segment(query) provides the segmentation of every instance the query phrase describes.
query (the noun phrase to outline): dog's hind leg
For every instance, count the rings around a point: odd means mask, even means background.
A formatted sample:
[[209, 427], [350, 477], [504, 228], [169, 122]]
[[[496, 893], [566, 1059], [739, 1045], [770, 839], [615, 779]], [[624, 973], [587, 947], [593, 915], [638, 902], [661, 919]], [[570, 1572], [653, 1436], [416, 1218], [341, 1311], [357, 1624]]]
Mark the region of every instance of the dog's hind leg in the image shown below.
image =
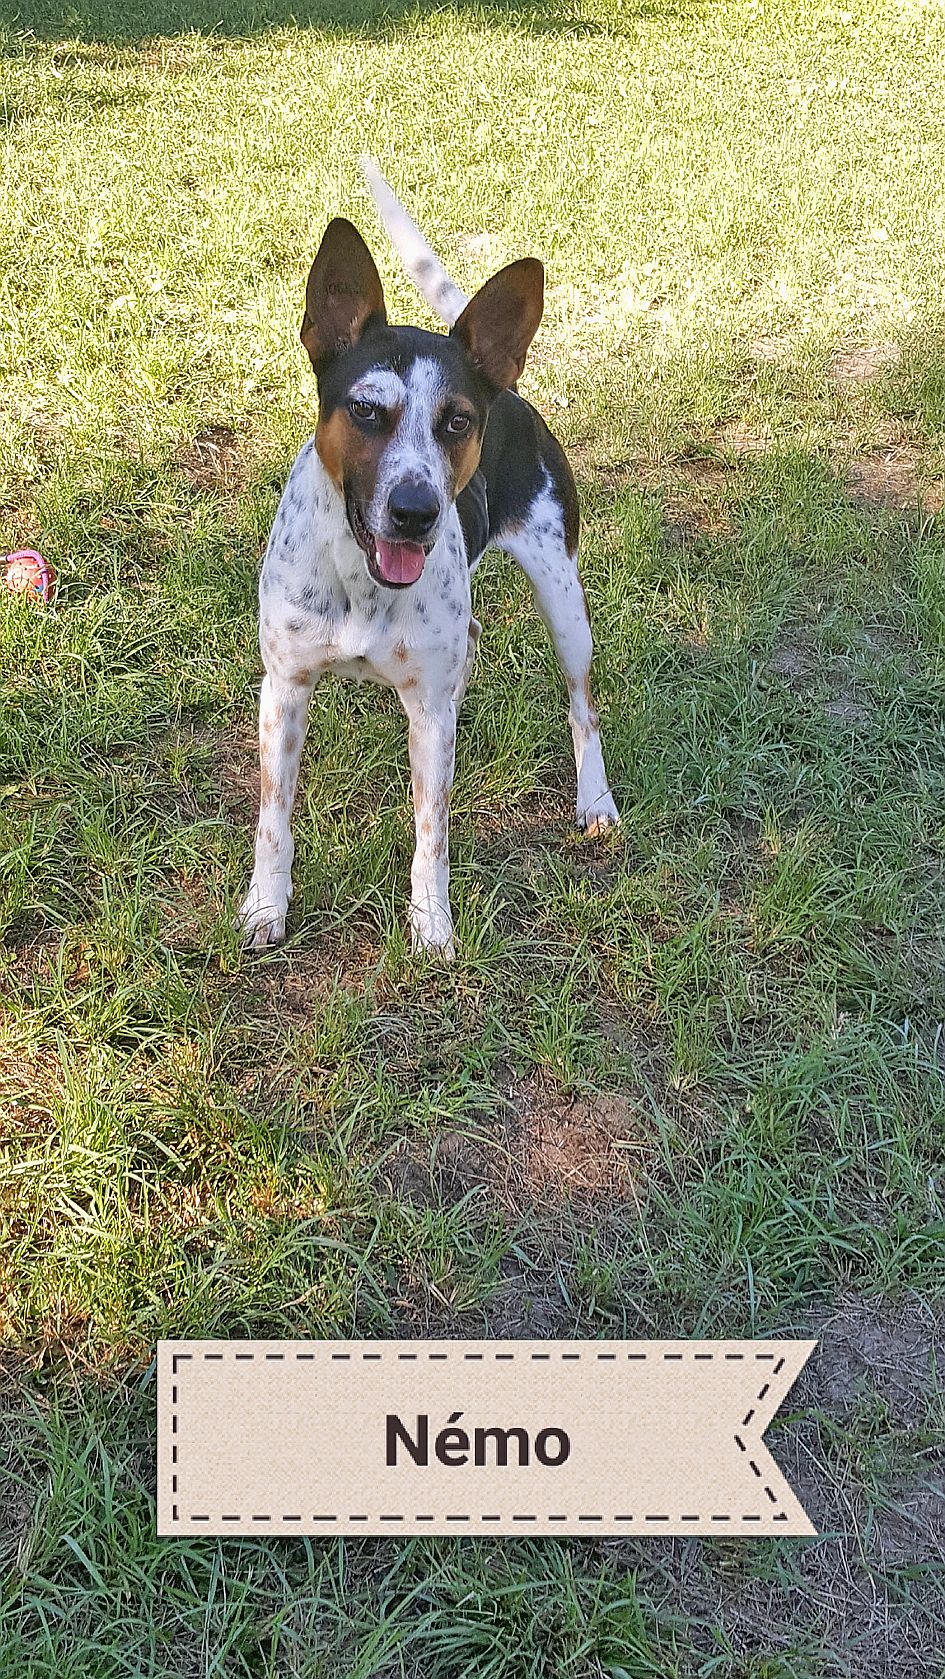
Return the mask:
[[563, 513], [553, 495], [542, 490], [522, 522], [495, 535], [495, 545], [512, 556], [528, 577], [536, 608], [549, 633], [568, 692], [570, 725], [573, 739], [577, 778], [576, 820], [579, 827], [592, 837], [620, 821], [607, 780], [601, 745], [598, 716], [593, 702], [590, 679], [593, 644], [585, 596], [578, 572], [576, 553], [568, 550]]

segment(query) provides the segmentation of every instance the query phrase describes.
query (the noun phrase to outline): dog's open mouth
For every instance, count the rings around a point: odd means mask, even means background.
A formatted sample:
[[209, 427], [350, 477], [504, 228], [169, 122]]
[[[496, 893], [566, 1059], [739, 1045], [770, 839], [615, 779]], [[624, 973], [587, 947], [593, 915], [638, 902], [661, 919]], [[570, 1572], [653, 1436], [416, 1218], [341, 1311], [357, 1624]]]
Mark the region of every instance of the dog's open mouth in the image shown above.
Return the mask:
[[416, 583], [421, 575], [432, 544], [389, 540], [375, 536], [368, 528], [356, 500], [349, 495], [345, 498], [348, 520], [355, 538], [365, 555], [370, 573], [376, 582], [390, 588], [404, 588]]

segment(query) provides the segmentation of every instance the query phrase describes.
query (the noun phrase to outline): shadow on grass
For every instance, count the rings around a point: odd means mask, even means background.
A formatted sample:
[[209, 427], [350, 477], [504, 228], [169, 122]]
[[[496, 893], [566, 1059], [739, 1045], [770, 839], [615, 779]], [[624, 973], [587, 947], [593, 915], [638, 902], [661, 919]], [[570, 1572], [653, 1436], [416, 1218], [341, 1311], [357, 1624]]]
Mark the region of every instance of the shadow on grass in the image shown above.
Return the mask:
[[160, 0], [155, 6], [125, 6], [118, 0], [40, 0], [26, 12], [11, 4], [0, 5], [0, 39], [25, 35], [44, 41], [81, 41], [123, 45], [193, 34], [241, 39], [283, 28], [313, 29], [331, 33], [362, 33], [382, 37], [403, 26], [410, 27], [435, 14], [452, 11], [478, 21], [535, 35], [589, 36], [625, 32], [637, 22], [650, 18], [672, 21], [678, 29], [698, 20], [699, 8], [697, 4], [675, 5], [669, 0], [639, 0], [609, 24], [583, 12], [580, 2], [524, 5], [514, 0], [453, 0], [445, 6], [441, 0], [388, 0], [380, 7], [367, 0], [219, 0]]

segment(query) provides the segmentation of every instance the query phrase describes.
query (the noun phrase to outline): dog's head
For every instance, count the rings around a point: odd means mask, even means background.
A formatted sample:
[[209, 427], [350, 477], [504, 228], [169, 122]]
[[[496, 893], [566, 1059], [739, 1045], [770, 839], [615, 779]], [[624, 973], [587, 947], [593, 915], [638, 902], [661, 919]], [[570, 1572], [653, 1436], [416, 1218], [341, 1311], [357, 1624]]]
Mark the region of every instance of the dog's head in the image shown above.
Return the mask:
[[381, 281], [368, 248], [350, 221], [336, 218], [327, 228], [309, 275], [301, 337], [317, 374], [320, 408], [315, 440], [323, 464], [344, 498], [348, 520], [375, 582], [398, 589], [416, 583], [450, 506], [478, 467], [484, 427], [492, 399], [518, 379], [543, 308], [543, 267], [536, 259], [522, 259], [502, 269], [475, 294], [447, 336], [388, 324]]

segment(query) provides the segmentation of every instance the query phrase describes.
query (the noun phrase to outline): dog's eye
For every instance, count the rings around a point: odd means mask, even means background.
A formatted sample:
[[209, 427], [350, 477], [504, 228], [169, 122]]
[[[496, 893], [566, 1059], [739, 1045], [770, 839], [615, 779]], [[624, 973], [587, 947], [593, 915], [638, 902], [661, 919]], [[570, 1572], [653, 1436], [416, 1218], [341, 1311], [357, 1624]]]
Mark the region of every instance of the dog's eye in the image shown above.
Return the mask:
[[378, 417], [378, 409], [376, 404], [360, 399], [351, 399], [349, 403], [349, 410], [353, 418], [362, 422], [375, 422]]
[[456, 412], [449, 420], [446, 427], [447, 432], [453, 435], [465, 435], [471, 428], [473, 421], [467, 413]]

